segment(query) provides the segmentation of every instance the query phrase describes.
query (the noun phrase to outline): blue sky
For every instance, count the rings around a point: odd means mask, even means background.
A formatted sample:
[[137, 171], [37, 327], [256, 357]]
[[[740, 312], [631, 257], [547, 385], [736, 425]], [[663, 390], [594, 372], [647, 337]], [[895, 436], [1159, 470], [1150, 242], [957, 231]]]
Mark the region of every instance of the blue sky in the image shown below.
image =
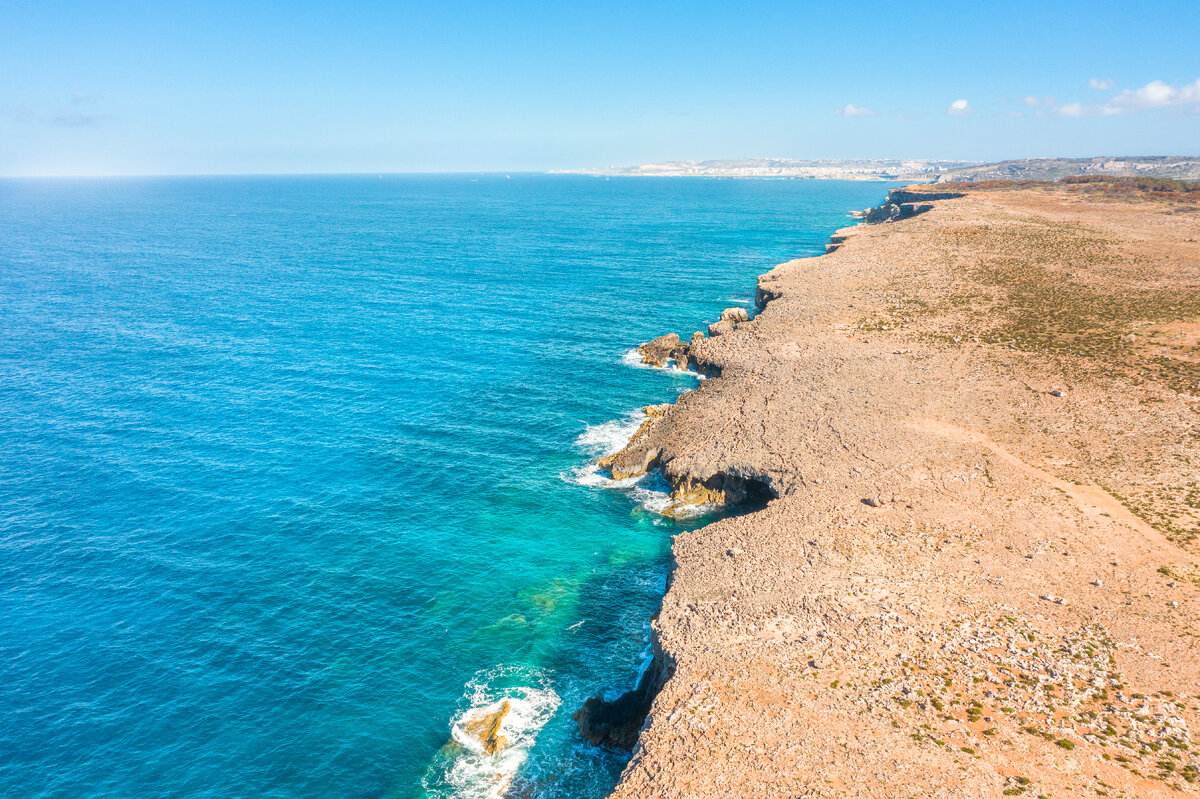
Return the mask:
[[1016, 157], [1115, 154], [1200, 154], [1200, 1], [843, 4], [786, 2], [641, 3], [380, 3], [70, 2], [7, 0], [0, 6], [0, 175], [535, 170], [697, 158], [756, 157], [912, 157], [995, 160]]

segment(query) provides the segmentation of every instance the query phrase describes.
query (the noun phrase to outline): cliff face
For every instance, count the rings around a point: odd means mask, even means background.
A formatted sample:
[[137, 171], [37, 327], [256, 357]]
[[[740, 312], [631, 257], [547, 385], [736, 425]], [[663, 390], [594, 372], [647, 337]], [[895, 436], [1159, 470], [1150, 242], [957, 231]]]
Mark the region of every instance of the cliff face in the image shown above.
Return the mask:
[[715, 336], [692, 337], [685, 357], [715, 377], [662, 410], [614, 461], [620, 469], [660, 468], [680, 493], [715, 491], [725, 500], [765, 502], [765, 507], [676, 537], [674, 578], [654, 628], [667, 671], [616, 797], [954, 796], [1059, 795], [1066, 789], [1139, 797], [1197, 790], [1200, 762], [1191, 732], [1200, 729], [1200, 660], [1195, 643], [1200, 577], [1193, 544], [1200, 527], [1200, 211], [1149, 201], [1093, 202], [1056, 187], [932, 199], [933, 210], [899, 222], [843, 229], [836, 253], [782, 264], [758, 282], [759, 314]]
[[578, 724], [581, 736], [591, 744], [597, 746], [607, 746], [628, 751], [632, 750], [636, 744], [655, 698], [672, 675], [674, 666], [672, 658], [661, 650], [656, 638], [653, 645], [652, 660], [633, 690], [629, 691], [610, 701], [598, 696], [589, 698], [573, 717]]

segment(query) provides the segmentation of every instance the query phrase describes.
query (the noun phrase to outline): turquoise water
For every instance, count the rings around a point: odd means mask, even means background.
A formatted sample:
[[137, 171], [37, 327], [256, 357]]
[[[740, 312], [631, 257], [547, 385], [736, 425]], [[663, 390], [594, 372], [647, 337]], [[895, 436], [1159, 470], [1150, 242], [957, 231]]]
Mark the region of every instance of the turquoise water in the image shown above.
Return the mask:
[[[8, 797], [340, 797], [493, 796], [511, 778], [520, 796], [602, 797], [611, 789], [625, 760], [579, 742], [570, 715], [588, 695], [633, 685], [665, 582], [671, 535], [704, 519], [681, 524], [654, 514], [655, 486], [609, 487], [586, 464], [627, 436], [638, 406], [669, 400], [698, 383], [686, 374], [632, 367], [621, 356], [638, 343], [666, 331], [689, 334], [732, 304], [750, 305], [756, 275], [787, 258], [818, 252], [849, 210], [877, 203], [887, 187], [872, 183], [628, 179], [516, 176], [205, 178], [0, 182], [0, 795]], [[504, 732], [514, 745], [497, 759], [448, 745], [454, 725], [506, 698], [513, 704]]]

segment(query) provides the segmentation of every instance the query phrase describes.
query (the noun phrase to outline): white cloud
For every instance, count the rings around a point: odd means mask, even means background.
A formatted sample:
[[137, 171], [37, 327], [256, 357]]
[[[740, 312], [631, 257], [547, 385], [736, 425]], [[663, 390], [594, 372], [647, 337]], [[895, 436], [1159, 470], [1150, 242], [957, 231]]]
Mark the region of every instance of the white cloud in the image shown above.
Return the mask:
[[[1063, 117], [1075, 118], [1118, 115], [1135, 112], [1174, 107], [1183, 109], [1190, 108], [1200, 112], [1200, 78], [1192, 83], [1179, 86], [1174, 86], [1158, 80], [1151, 82], [1140, 88], [1123, 90], [1099, 105], [1087, 105], [1074, 101], [1052, 107], [1054, 113]], [[1111, 80], [1094, 79], [1090, 82], [1091, 88], [1112, 87]]]
[[1178, 87], [1167, 84], [1159, 80], [1153, 81], [1140, 88], [1132, 90], [1127, 89], [1119, 93], [1104, 106], [1109, 109], [1114, 109], [1113, 113], [1137, 110], [1144, 110], [1194, 104], [1200, 106], [1200, 78], [1194, 82]]
[[839, 116], [848, 117], [870, 117], [875, 115], [875, 112], [868, 108], [856, 105], [852, 103], [849, 103], [841, 109], [835, 109], [832, 113]]
[[1108, 78], [1093, 78], [1089, 80], [1090, 88], [1103, 91], [1111, 90], [1115, 84], [1113, 80]]
[[1079, 118], [1099, 116], [1109, 116], [1124, 113], [1120, 110], [1108, 105], [1085, 105], [1079, 102], [1071, 102], [1057, 106], [1052, 110], [1059, 116], [1070, 118]]
[[1052, 96], [1038, 97], [1030, 95], [1023, 98], [1024, 104], [1030, 107], [1050, 107], [1054, 105], [1055, 98]]
[[945, 112], [949, 115], [958, 116], [967, 115], [972, 111], [967, 100], [965, 99], [957, 99], [952, 102]]

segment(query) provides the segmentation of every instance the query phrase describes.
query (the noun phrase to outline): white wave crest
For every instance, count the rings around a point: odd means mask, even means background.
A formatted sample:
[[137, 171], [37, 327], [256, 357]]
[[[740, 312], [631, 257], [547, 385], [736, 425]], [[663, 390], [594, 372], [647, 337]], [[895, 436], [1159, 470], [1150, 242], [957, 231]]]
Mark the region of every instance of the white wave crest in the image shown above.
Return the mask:
[[638, 410], [623, 418], [589, 426], [575, 439], [575, 444], [593, 456], [592, 460], [580, 465], [563, 475], [563, 479], [586, 487], [599, 488], [629, 488], [636, 484], [637, 478], [625, 480], [615, 480], [596, 467], [599, 459], [618, 452], [627, 445], [648, 417], [644, 411]]
[[653, 369], [660, 368], [653, 365], [644, 363], [642, 359], [643, 357], [636, 347], [622, 354], [621, 358], [622, 362], [629, 366], [636, 368], [649, 369]]
[[644, 421], [648, 418], [643, 410], [633, 412], [622, 418], [587, 427], [575, 440], [575, 444], [597, 457], [602, 457], [616, 453], [627, 445]]

